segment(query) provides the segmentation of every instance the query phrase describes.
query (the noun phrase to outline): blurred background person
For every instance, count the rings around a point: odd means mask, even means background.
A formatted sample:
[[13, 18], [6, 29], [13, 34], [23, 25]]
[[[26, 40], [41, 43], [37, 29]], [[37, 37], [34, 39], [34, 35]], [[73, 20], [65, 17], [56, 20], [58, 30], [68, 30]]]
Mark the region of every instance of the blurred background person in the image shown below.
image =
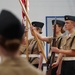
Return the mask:
[[31, 65], [24, 59], [20, 57], [19, 56], [19, 52], [18, 54], [19, 48], [20, 46], [24, 37], [24, 29], [21, 24], [19, 20], [14, 14], [9, 11], [5, 10], [3, 10], [1, 11], [0, 22], [0, 48], [1, 54], [3, 58], [2, 63], [0, 65], [0, 75], [31, 75], [29, 74], [34, 75], [45, 75], [39, 70], [38, 70]]

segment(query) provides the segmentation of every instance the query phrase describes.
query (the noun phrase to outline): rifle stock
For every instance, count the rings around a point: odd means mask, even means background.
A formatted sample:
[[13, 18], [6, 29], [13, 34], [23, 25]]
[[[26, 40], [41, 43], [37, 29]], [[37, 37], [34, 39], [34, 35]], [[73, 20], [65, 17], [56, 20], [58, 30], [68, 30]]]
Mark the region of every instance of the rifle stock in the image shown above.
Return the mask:
[[51, 63], [47, 64], [48, 69], [46, 73], [46, 75], [51, 75], [52, 71], [52, 64], [54, 61], [55, 57], [55, 53], [53, 51], [50, 58], [50, 60], [47, 60]]
[[[52, 71], [52, 63], [54, 63], [55, 59], [55, 52], [52, 52], [47, 64], [48, 71], [47, 69], [46, 75], [51, 75]], [[55, 47], [56, 47], [56, 37], [55, 39], [56, 35], [56, 19], [55, 17], [54, 28], [53, 35], [53, 39], [52, 46]]]

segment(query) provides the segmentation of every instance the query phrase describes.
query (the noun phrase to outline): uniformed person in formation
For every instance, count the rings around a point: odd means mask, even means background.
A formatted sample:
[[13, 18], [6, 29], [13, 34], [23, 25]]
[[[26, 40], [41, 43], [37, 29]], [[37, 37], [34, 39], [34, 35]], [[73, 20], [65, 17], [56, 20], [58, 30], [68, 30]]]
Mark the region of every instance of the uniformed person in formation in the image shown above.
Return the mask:
[[[41, 69], [42, 68], [42, 64], [43, 58], [41, 51], [39, 48], [36, 38], [32, 38], [28, 40], [28, 54], [33, 54], [40, 55], [40, 57], [34, 57], [36, 56], [32, 57], [31, 57], [28, 59], [30, 63], [36, 67], [37, 68]], [[41, 34], [42, 33], [42, 29], [44, 25], [44, 23], [36, 21], [34, 21], [33, 20], [32, 25], [35, 29], [38, 34]], [[26, 49], [21, 49], [21, 52], [24, 54], [26, 54]], [[44, 42], [40, 41], [43, 48], [44, 50]], [[34, 35], [33, 31], [31, 30], [32, 37]]]
[[42, 72], [34, 67], [24, 59], [20, 57], [19, 56], [18, 54], [19, 48], [23, 38], [25, 37], [23, 37], [24, 31], [24, 30], [20, 22], [16, 16], [12, 13], [11, 12], [6, 10], [2, 10], [1, 12], [0, 21], [0, 49], [3, 60], [1, 64], [0, 65], [0, 75], [44, 75], [43, 72]]
[[58, 53], [59, 53], [59, 55], [55, 64], [54, 62], [52, 66], [57, 66], [61, 60], [63, 60], [62, 64], [61, 75], [75, 75], [75, 29], [74, 31], [75, 23], [75, 16], [66, 15], [65, 17], [64, 15], [65, 23], [65, 27], [67, 31], [68, 29], [68, 34], [67, 35], [63, 37], [63, 41], [62, 45], [63, 43], [62, 50], [59, 49], [55, 47], [52, 47], [52, 51]]
[[[63, 29], [65, 22], [60, 20], [56, 20], [56, 45], [59, 49], [61, 47], [61, 43], [63, 42], [61, 42], [64, 31]], [[37, 35], [40, 40], [48, 42], [51, 46], [52, 44], [53, 37], [48, 37], [42, 36], [36, 32]], [[55, 75], [61, 72], [59, 71], [61, 67], [61, 64], [58, 69], [58, 71], [56, 67], [53, 71], [52, 69], [52, 75]], [[55, 20], [52, 20], [53, 30], [55, 25]], [[34, 29], [34, 27], [30, 27], [33, 29]], [[51, 52], [50, 53], [51, 55]], [[48, 63], [49, 63], [49, 62], [48, 61]], [[56, 70], [57, 70], [57, 71], [56, 72]]]

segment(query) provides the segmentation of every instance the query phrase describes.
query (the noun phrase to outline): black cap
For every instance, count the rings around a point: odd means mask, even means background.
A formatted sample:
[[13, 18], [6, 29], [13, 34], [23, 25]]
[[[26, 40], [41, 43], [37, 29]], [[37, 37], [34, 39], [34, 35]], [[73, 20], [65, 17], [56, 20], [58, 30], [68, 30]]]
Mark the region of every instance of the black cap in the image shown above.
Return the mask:
[[24, 29], [19, 20], [14, 14], [7, 10], [3, 10], [1, 11], [0, 20], [0, 35], [1, 35], [7, 39], [16, 39], [14, 38], [18, 39], [21, 39], [23, 35], [24, 31]]
[[75, 21], [75, 16], [65, 15], [64, 18], [66, 20], [68, 20]]
[[55, 20], [52, 20], [52, 26], [53, 24], [54, 26], [55, 22], [56, 21], [56, 25], [57, 24], [61, 26], [62, 28], [64, 26], [65, 22], [60, 20]]
[[33, 21], [32, 24], [34, 27], [38, 27], [42, 29], [44, 25], [44, 23], [42, 22]]

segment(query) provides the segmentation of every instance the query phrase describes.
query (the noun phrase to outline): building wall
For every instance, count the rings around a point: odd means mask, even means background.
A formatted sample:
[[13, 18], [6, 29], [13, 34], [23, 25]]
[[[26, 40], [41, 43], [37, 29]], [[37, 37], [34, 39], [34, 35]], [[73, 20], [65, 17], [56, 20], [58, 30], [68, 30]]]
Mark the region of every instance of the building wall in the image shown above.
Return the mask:
[[[74, 11], [75, 5], [75, 0], [29, 0], [29, 5], [30, 3], [29, 7], [30, 5], [29, 15], [31, 22], [35, 20], [44, 22], [45, 24], [46, 22], [45, 20], [46, 16], [63, 16], [67, 14], [75, 15], [75, 9]], [[20, 19], [21, 20], [22, 19], [21, 12], [21, 7], [18, 0], [0, 0], [0, 10], [3, 9], [8, 9], [15, 13]], [[46, 24], [43, 29], [43, 35], [45, 35], [45, 28], [46, 30], [45, 26], [46, 28]]]

